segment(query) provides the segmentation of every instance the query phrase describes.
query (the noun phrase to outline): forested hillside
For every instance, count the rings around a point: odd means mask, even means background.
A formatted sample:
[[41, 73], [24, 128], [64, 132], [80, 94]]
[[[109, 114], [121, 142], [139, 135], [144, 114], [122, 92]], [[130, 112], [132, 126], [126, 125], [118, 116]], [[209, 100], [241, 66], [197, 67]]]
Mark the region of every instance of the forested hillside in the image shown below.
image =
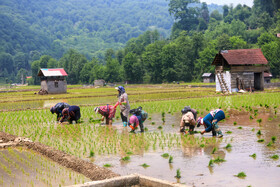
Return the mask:
[[233, 7], [225, 5], [221, 10], [212, 10], [204, 3], [200, 3], [196, 0], [147, 0], [137, 1], [115, 0], [106, 1], [102, 0], [92, 1], [58, 0], [52, 1], [12, 0], [1, 2], [1, 20], [5, 23], [1, 24], [0, 69], [2, 77], [8, 77], [12, 80], [18, 81], [20, 76], [30, 74], [27, 67], [31, 58], [32, 64], [31, 68], [33, 78], [30, 82], [38, 85], [39, 81], [36, 76], [40, 68], [46, 68], [63, 67], [69, 75], [67, 80], [70, 84], [85, 83], [91, 84], [96, 79], [104, 79], [109, 82], [127, 81], [131, 83], [156, 83], [178, 81], [189, 81], [200, 80], [202, 72], [214, 72], [210, 65], [215, 55], [220, 50], [247, 48], [261, 48], [270, 65], [273, 77], [279, 76], [280, 62], [280, 40], [276, 37], [276, 33], [280, 33], [280, 3], [276, 0], [255, 0], [252, 8], [245, 5], [240, 5]]

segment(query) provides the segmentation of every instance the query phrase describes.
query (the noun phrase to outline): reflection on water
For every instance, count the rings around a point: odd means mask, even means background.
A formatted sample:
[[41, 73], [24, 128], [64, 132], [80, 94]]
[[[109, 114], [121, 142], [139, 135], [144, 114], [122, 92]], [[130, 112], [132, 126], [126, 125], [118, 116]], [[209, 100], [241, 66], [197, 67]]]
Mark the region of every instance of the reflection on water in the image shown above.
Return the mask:
[[[274, 154], [280, 155], [280, 136], [279, 117], [274, 119], [272, 114], [266, 113], [260, 111], [255, 119], [251, 120], [248, 113], [244, 113], [234, 114], [224, 122], [220, 122], [220, 126], [224, 133], [224, 138], [219, 139], [207, 134], [203, 135], [204, 141], [200, 134], [191, 135], [186, 139], [182, 135], [180, 141], [180, 149], [175, 147], [171, 148], [157, 149], [156, 150], [150, 149], [139, 155], [132, 155], [130, 161], [125, 164], [121, 163], [118, 157], [110, 156], [98, 157], [95, 163], [101, 165], [105, 163], [110, 163], [113, 165], [112, 170], [123, 175], [134, 173], [138, 173], [167, 180], [175, 182], [177, 181], [175, 177], [177, 169], [180, 169], [182, 178], [179, 181], [188, 185], [201, 186], [280, 186], [278, 178], [280, 174], [279, 164], [279, 160], [274, 160], [269, 157]], [[153, 115], [152, 120], [144, 126], [153, 132], [160, 132], [157, 128], [158, 124], [162, 125], [165, 133], [177, 133], [179, 130], [179, 123], [174, 123], [174, 119], [179, 120], [178, 116], [166, 116], [166, 121], [164, 126], [161, 121], [154, 118], [157, 115]], [[260, 137], [264, 139], [265, 143], [259, 143], [256, 141], [260, 138], [255, 134], [259, 129], [264, 134]], [[168, 159], [161, 157], [162, 153], [169, 153], [173, 158], [173, 162], [169, 164]], [[191, 145], [188, 143], [201, 141], [209, 146], [204, 147]], [[208, 166], [210, 159], [214, 160], [218, 158], [222, 159], [226, 162], [215, 163], [211, 166]], [[266, 145], [271, 141], [271, 136], [276, 136], [277, 139], [271, 148]], [[247, 176], [244, 180], [234, 176], [241, 172], [245, 172]], [[151, 166], [144, 170], [140, 165], [145, 163]], [[230, 143], [232, 146], [231, 150], [224, 147]], [[263, 171], [270, 174], [263, 179]], [[262, 124], [257, 123], [256, 119], [263, 119]], [[257, 156], [255, 160], [251, 156], [254, 152]], [[157, 125], [151, 125], [151, 121], [155, 121]], [[238, 125], [232, 125], [235, 120]], [[226, 131], [231, 131], [231, 134], [227, 134]], [[240, 126], [244, 127], [241, 129], [237, 128]], [[122, 127], [119, 124], [120, 132]], [[171, 124], [176, 124], [173, 128]], [[216, 150], [213, 154], [214, 147]]]

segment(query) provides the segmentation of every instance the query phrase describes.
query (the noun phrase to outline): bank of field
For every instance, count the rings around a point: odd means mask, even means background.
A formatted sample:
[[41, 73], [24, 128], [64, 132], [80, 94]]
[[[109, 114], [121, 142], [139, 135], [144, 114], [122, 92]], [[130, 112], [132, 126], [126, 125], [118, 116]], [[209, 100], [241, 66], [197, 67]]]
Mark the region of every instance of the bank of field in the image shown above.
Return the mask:
[[[268, 165], [263, 167], [275, 173], [270, 177], [273, 185], [275, 175], [280, 173], [278, 168], [279, 162], [270, 158], [270, 156], [279, 155], [279, 134], [274, 134], [280, 131], [279, 115], [280, 109], [280, 89], [274, 89], [261, 92], [227, 95], [216, 93], [214, 88], [200, 87], [193, 87], [186, 85], [134, 85], [126, 87], [132, 109], [140, 106], [149, 113], [149, 117], [144, 123], [145, 133], [130, 134], [128, 128], [122, 127], [118, 108], [113, 126], [109, 127], [100, 122], [100, 115], [94, 113], [94, 106], [113, 104], [117, 101], [117, 91], [113, 88], [75, 88], [69, 89], [67, 94], [51, 95], [44, 96], [34, 95], [34, 91], [24, 90], [8, 93], [1, 93], [0, 106], [1, 111], [0, 116], [1, 123], [0, 130], [15, 135], [29, 138], [33, 141], [41, 143], [89, 161], [101, 166], [107, 167], [120, 174], [141, 173], [156, 177], [175, 181], [176, 170], [180, 169], [182, 177], [180, 182], [191, 184], [197, 181], [197, 175], [203, 176], [203, 180], [218, 180], [226, 174], [230, 175], [229, 180], [234, 180], [233, 185], [250, 185], [260, 181], [250, 177], [250, 171], [260, 167], [262, 163], [268, 161]], [[226, 119], [220, 123], [225, 136], [221, 139], [212, 138], [209, 134], [202, 136], [198, 133], [194, 135], [179, 135], [180, 112], [183, 107], [188, 105], [198, 110], [198, 116], [204, 116], [212, 109], [220, 108], [225, 111]], [[50, 113], [49, 106], [61, 101], [67, 102], [71, 105], [80, 105], [82, 118], [80, 124], [66, 125], [60, 125], [55, 122], [56, 117]], [[240, 182], [234, 175], [242, 171], [230, 171], [229, 168], [236, 164], [234, 157], [242, 159], [247, 154], [245, 161], [250, 164], [246, 179]], [[210, 160], [223, 159], [227, 161], [211, 167]], [[249, 156], [255, 152], [247, 146], [253, 146], [258, 156], [255, 162]], [[247, 136], [250, 140], [251, 145], [243, 144]], [[263, 133], [258, 136], [256, 135], [259, 130]], [[263, 139], [263, 144], [259, 143], [259, 139]], [[169, 156], [163, 157], [164, 152]], [[273, 143], [272, 136], [276, 136]], [[202, 131], [201, 127], [195, 130]], [[244, 150], [238, 148], [240, 145]]]

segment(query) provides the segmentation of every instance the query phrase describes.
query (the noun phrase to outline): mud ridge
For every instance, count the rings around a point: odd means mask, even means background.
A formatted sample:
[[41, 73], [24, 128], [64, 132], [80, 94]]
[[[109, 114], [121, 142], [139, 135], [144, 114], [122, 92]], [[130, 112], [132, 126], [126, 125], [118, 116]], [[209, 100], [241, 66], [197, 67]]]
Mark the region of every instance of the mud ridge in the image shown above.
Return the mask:
[[92, 180], [102, 180], [112, 178], [120, 175], [115, 173], [110, 170], [106, 168], [100, 167], [92, 163], [76, 157], [68, 154], [62, 151], [56, 150], [53, 148], [45, 145], [38, 142], [33, 142], [30, 140], [26, 138], [19, 137], [5, 133], [0, 131], [0, 145], [5, 143], [6, 144], [11, 144], [11, 146], [23, 146], [27, 148], [35, 151], [47, 157], [63, 166], [73, 170], [91, 179]]

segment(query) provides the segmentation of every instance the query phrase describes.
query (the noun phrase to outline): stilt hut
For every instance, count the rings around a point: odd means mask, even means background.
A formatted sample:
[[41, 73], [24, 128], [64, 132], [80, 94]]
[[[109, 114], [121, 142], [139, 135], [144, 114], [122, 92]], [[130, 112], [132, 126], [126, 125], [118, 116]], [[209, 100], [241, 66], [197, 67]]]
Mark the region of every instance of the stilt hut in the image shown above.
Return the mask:
[[235, 50], [223, 50], [217, 53], [211, 65], [215, 65], [216, 91], [229, 92], [236, 92], [240, 90], [245, 90], [249, 91], [258, 90], [264, 90], [264, 72], [269, 71], [268, 62], [262, 53], [261, 49], [239, 49]]

